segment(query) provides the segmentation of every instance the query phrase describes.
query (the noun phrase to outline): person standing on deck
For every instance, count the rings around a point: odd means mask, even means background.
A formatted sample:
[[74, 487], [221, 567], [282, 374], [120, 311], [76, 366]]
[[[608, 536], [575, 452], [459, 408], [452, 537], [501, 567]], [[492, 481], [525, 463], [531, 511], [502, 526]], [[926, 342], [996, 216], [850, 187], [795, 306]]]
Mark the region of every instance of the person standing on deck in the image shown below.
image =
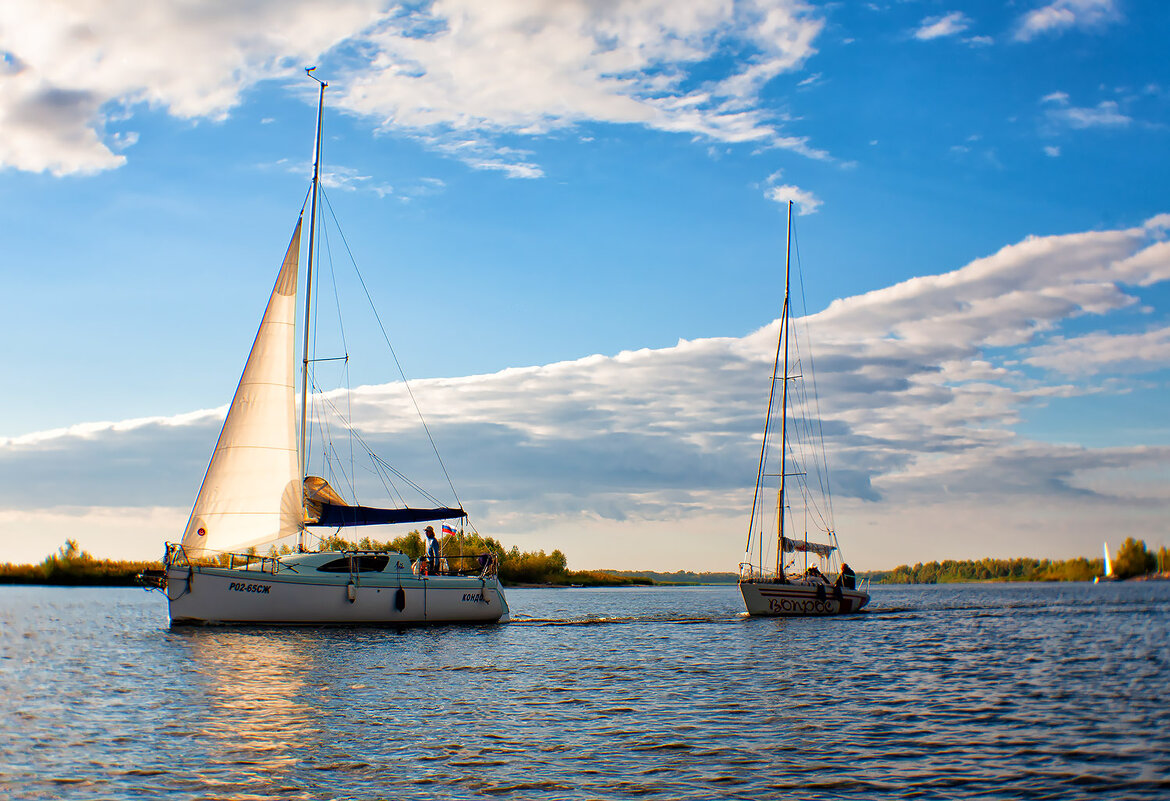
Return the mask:
[[438, 572], [441, 549], [439, 541], [435, 535], [433, 527], [428, 525], [425, 529], [425, 533], [427, 540], [427, 553], [429, 572], [436, 575]]

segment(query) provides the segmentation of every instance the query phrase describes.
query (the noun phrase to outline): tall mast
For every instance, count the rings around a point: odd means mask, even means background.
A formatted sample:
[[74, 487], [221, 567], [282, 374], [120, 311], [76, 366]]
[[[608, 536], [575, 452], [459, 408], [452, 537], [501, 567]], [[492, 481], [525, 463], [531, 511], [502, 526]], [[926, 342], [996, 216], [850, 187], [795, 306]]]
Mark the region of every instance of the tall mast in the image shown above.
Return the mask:
[[781, 404], [781, 461], [779, 495], [777, 555], [777, 575], [781, 574], [783, 557], [785, 497], [786, 455], [786, 434], [789, 346], [789, 291], [791, 244], [792, 213], [793, 201], [788, 202], [788, 215], [785, 274], [785, 290], [782, 315], [783, 371], [783, 382]]
[[[319, 104], [316, 128], [313, 173], [311, 192], [310, 236], [309, 240], [308, 261], [305, 285], [305, 312], [303, 348], [300, 442], [299, 453], [301, 465], [301, 490], [302, 494], [308, 459], [306, 446], [307, 436], [307, 399], [309, 352], [309, 330], [311, 303], [312, 275], [315, 249], [316, 218], [319, 190], [319, 172], [322, 141], [322, 124], [324, 91], [328, 84], [312, 74], [316, 67], [306, 68], [306, 75], [319, 83]], [[303, 550], [304, 528], [303, 522], [298, 537], [298, 550]]]

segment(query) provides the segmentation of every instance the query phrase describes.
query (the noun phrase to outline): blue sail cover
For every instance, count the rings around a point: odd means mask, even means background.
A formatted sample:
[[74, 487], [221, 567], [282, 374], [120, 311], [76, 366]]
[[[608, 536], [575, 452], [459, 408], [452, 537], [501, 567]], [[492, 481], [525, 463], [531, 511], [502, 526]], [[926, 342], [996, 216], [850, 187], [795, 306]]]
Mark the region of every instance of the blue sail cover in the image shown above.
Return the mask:
[[407, 508], [387, 509], [357, 506], [341, 505], [326, 502], [317, 504], [320, 510], [317, 520], [308, 522], [307, 525], [327, 527], [340, 527], [420, 522], [465, 517], [465, 512], [459, 508]]

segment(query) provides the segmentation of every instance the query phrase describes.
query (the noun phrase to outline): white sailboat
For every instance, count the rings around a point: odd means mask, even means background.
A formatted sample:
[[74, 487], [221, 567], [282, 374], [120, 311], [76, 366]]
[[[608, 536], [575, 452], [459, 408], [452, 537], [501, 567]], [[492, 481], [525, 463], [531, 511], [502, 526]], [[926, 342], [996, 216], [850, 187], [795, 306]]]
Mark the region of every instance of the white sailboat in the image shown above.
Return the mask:
[[1104, 576], [1094, 576], [1094, 584], [1104, 581], [1115, 581], [1117, 578], [1114, 573], [1107, 542], [1103, 543], [1104, 571]]
[[[311, 199], [309, 257], [306, 271], [299, 439], [295, 385], [297, 288], [301, 230], [299, 217], [181, 542], [166, 544], [165, 574], [143, 577], [167, 593], [171, 624], [240, 623], [287, 624], [385, 624], [506, 620], [508, 607], [492, 554], [412, 560], [404, 554], [372, 551], [308, 552], [305, 548], [307, 526], [337, 527], [466, 519], [462, 507], [382, 509], [348, 504], [321, 478], [306, 475], [310, 298], [320, 174], [321, 130], [325, 84], [308, 71], [320, 86]], [[296, 552], [277, 556], [273, 543], [296, 541]], [[266, 546], [272, 556], [255, 555]]]
[[[790, 348], [796, 337], [790, 330], [789, 290], [792, 242], [792, 201], [788, 204], [788, 226], [785, 273], [785, 293], [748, 537], [738, 583], [749, 616], [819, 616], [857, 612], [869, 602], [869, 593], [857, 587], [853, 571], [842, 561], [833, 522], [823, 441], [818, 424], [811, 423], [812, 411], [806, 394], [802, 394], [806, 425], [796, 427], [808, 446], [800, 450], [794, 447], [797, 437], [789, 434], [788, 418], [794, 404], [790, 398], [790, 385], [812, 371], [811, 354], [795, 375], [790, 372]], [[778, 381], [780, 385], [779, 419], [780, 435], [777, 473], [768, 473], [770, 436]], [[802, 537], [793, 534], [794, 520], [785, 525], [792, 513], [791, 500], [795, 495], [804, 507], [805, 530]], [[810, 518], [819, 526], [828, 542], [809, 542], [807, 529]], [[823, 498], [819, 504], [814, 497], [807, 473], [815, 466]], [[773, 496], [766, 486], [765, 477], [778, 477], [779, 491]], [[766, 524], [767, 512], [774, 497], [775, 528]], [[774, 562], [770, 547], [775, 533]], [[803, 565], [797, 565], [798, 555], [803, 556]], [[796, 492], [787, 479], [794, 480]]]

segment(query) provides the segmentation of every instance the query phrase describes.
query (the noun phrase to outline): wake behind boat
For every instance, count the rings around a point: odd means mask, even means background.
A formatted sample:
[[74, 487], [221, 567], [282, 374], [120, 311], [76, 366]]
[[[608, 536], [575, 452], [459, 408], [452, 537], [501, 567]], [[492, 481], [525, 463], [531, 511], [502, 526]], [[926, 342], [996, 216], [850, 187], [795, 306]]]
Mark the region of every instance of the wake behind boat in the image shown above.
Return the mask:
[[[749, 616], [817, 616], [857, 612], [869, 602], [869, 593], [856, 587], [855, 574], [841, 559], [833, 521], [823, 435], [806, 391], [796, 394], [799, 404], [790, 400], [790, 385], [814, 369], [810, 352], [805, 363], [798, 358], [796, 375], [790, 373], [790, 348], [797, 338], [790, 330], [789, 294], [792, 234], [792, 201], [788, 206], [788, 240], [786, 254], [784, 299], [745, 555], [738, 584]], [[795, 526], [792, 517], [791, 499], [795, 496], [804, 508], [804, 536], [794, 535]], [[774, 412], [778, 412], [780, 431], [779, 454], [771, 454], [769, 448]], [[811, 520], [821, 531], [827, 542], [808, 541], [808, 525]], [[773, 527], [764, 522], [774, 497], [775, 552], [771, 548]], [[821, 498], [816, 500], [808, 476], [810, 469], [816, 473]], [[764, 478], [778, 478], [778, 492], [773, 496]], [[796, 416], [793, 435], [789, 435], [789, 414]], [[780, 462], [774, 474], [766, 472], [773, 462]], [[778, 410], [775, 397], [778, 381], [781, 389]], [[798, 554], [803, 556], [803, 565], [798, 565]], [[798, 405], [802, 415], [793, 414]], [[835, 581], [828, 576], [837, 571]], [[792, 478], [796, 492], [787, 480]]]
[[318, 80], [320, 90], [311, 196], [310, 225], [304, 309], [299, 436], [295, 385], [296, 327], [301, 219], [297, 223], [181, 542], [166, 544], [164, 575], [144, 576], [144, 583], [166, 591], [171, 623], [360, 624], [497, 621], [508, 617], [508, 606], [496, 571], [497, 559], [492, 553], [444, 554], [436, 539], [430, 553], [413, 561], [404, 553], [353, 550], [309, 553], [306, 548], [309, 527], [340, 529], [347, 527], [451, 520], [460, 526], [442, 526], [448, 542], [461, 543], [467, 516], [461, 506], [377, 508], [348, 503], [323, 478], [307, 475], [311, 296], [320, 177], [321, 133], [325, 82]]

